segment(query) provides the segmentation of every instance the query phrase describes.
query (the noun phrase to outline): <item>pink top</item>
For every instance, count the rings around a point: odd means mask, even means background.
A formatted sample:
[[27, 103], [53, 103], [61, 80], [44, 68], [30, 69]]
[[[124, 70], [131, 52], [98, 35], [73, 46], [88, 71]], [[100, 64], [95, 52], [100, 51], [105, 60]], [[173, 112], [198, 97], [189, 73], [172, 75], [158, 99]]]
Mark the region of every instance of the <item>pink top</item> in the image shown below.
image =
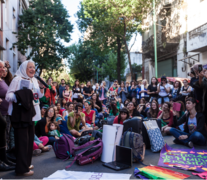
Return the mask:
[[104, 98], [104, 88], [102, 86], [102, 93], [101, 98], [98, 99], [102, 100], [105, 100], [107, 98]]

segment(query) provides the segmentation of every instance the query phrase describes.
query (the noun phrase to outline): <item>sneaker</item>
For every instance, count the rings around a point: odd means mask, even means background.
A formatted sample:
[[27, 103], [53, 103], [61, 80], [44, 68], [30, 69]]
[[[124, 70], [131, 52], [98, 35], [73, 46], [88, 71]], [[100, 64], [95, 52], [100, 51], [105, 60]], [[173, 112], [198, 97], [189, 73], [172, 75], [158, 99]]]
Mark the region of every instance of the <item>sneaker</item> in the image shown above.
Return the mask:
[[194, 146], [192, 141], [189, 141], [187, 145], [189, 146], [187, 147], [193, 148]]
[[48, 145], [45, 147], [48, 147], [48, 151], [50, 151], [52, 149], [52, 145]]
[[30, 170], [34, 169], [34, 165], [30, 165], [29, 167], [29, 171]]
[[41, 149], [36, 149], [34, 150], [33, 151], [33, 155], [36, 156], [40, 155], [42, 151]]

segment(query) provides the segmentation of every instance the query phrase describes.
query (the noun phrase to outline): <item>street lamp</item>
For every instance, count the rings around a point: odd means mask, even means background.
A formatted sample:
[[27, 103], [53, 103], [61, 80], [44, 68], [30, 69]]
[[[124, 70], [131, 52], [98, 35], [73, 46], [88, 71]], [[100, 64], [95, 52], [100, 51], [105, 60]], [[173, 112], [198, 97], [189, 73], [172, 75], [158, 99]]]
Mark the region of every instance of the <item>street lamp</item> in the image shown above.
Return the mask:
[[157, 68], [157, 45], [156, 41], [157, 43], [156, 30], [156, 17], [155, 4], [155, 0], [153, 0], [153, 17], [154, 31], [154, 51], [155, 65], [155, 75], [156, 79], [158, 75]]

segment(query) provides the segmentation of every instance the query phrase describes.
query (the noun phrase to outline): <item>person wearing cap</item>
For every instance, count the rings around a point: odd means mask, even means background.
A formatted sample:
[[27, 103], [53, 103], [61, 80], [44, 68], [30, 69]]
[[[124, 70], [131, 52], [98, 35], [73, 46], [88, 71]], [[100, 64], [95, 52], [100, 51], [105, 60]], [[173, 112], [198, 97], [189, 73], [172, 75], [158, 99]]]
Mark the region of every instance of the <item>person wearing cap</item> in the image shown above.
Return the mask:
[[158, 94], [159, 96], [158, 101], [159, 105], [163, 104], [165, 102], [169, 102], [169, 100], [170, 86], [167, 82], [167, 80], [166, 76], [162, 76], [161, 79], [161, 83], [158, 84]]
[[60, 133], [63, 134], [67, 134], [72, 136], [72, 135], [69, 131], [67, 126], [67, 122], [62, 119], [62, 117], [57, 117], [56, 120], [58, 122], [60, 129]]

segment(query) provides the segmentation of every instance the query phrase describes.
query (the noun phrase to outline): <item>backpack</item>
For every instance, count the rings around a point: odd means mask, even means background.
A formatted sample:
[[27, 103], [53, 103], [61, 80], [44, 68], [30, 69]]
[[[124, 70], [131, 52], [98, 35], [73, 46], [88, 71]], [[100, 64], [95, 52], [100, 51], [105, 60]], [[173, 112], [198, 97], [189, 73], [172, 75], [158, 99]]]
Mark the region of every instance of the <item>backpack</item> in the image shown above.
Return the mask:
[[102, 133], [100, 133], [100, 132], [96, 130], [92, 130], [91, 134], [92, 135], [88, 134], [84, 136], [82, 136], [78, 138], [76, 138], [75, 143], [76, 144], [80, 145], [79, 146], [84, 144], [92, 140], [100, 138], [101, 140], [102, 138]]
[[149, 138], [152, 152], [158, 152], [163, 148], [165, 144], [164, 139], [162, 135], [159, 127], [158, 126], [157, 121], [153, 120], [147, 120], [149, 121], [144, 121], [143, 123], [147, 131]]
[[113, 124], [115, 117], [116, 116], [108, 116], [106, 120], [107, 120], [107, 124], [109, 125], [113, 125]]
[[128, 131], [124, 132], [122, 139], [122, 146], [123, 146], [127, 147], [132, 148], [133, 158], [133, 162], [142, 162], [144, 160], [145, 152], [145, 144], [144, 144], [142, 135], [134, 132], [133, 133], [131, 128], [130, 131]]
[[[74, 164], [75, 160], [79, 165], [84, 165], [90, 163], [92, 163], [100, 157], [102, 153], [103, 147], [103, 143], [101, 139], [97, 139], [97, 140], [87, 142], [87, 143], [83, 145], [78, 147], [74, 147], [73, 150], [74, 159], [72, 163], [66, 167], [66, 169], [70, 167]], [[78, 154], [75, 154], [76, 150], [77, 152], [78, 150], [82, 150], [83, 151]]]
[[62, 134], [64, 135], [59, 138], [61, 139], [58, 139], [55, 143], [54, 141], [53, 147], [56, 157], [56, 158], [63, 159], [67, 160], [68, 159], [72, 157], [73, 150], [74, 146], [74, 141], [73, 137], [67, 134]]

